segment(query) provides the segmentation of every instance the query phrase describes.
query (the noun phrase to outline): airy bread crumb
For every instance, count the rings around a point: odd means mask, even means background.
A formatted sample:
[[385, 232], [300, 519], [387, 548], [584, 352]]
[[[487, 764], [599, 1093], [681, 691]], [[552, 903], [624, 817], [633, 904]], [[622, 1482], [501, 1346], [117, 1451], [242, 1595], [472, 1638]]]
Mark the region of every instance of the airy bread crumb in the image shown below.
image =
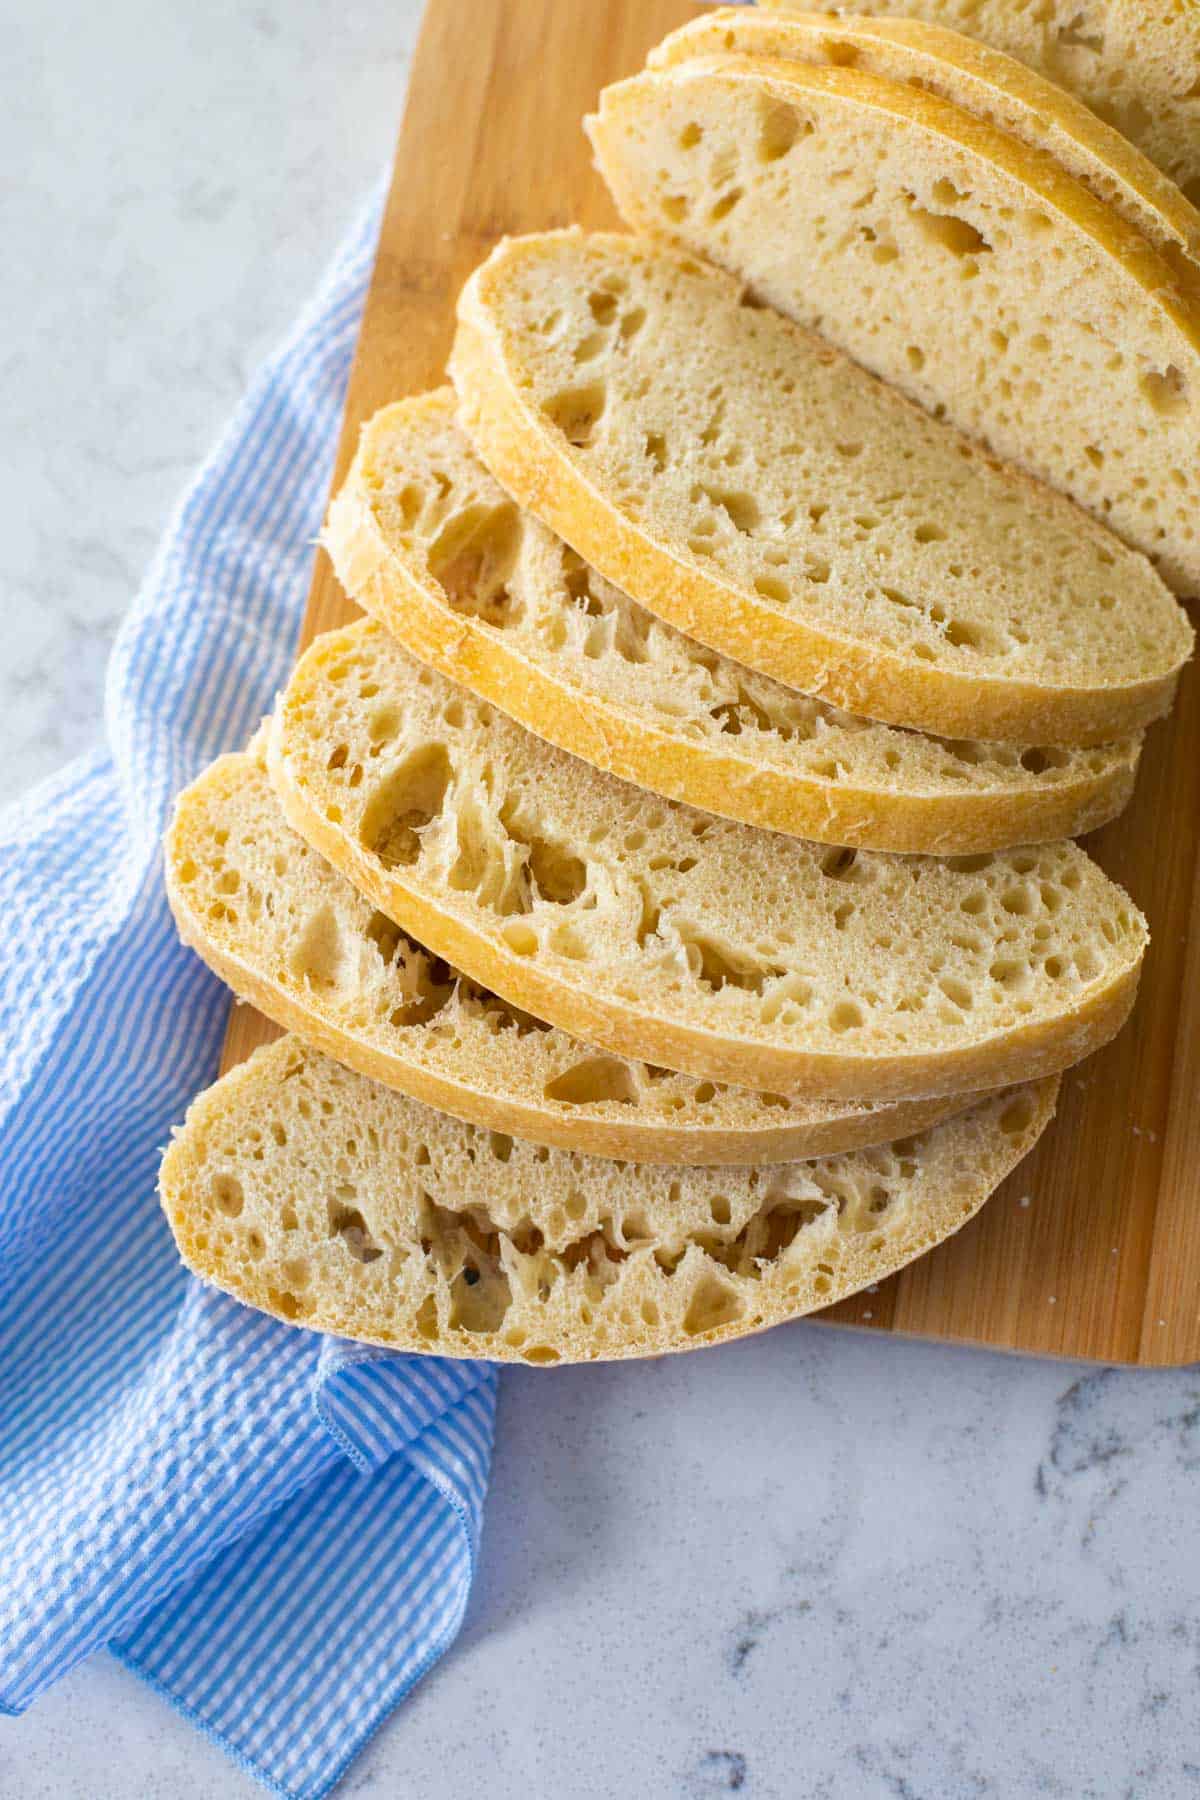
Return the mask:
[[410, 1351], [540, 1364], [661, 1354], [721, 1342], [823, 1307], [890, 1274], [962, 1227], [1035, 1142], [1053, 1114], [1057, 1082], [1030, 1083], [991, 1097], [944, 1123], [892, 1145], [767, 1169], [655, 1169], [591, 1159], [461, 1123], [340, 1067], [290, 1037], [261, 1049], [195, 1101], [163, 1160], [159, 1193], [181, 1254], [192, 1271], [251, 1305], [305, 1326]]

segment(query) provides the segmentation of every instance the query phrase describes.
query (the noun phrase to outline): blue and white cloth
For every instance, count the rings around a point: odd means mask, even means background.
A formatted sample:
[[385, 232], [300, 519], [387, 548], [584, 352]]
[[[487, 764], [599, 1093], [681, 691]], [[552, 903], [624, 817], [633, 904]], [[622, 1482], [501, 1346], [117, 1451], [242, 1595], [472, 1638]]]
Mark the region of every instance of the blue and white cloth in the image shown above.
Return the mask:
[[266, 368], [183, 504], [115, 647], [106, 688], [107, 744], [0, 817], [0, 1709], [17, 1713], [90, 1652], [107, 1645], [276, 1793], [311, 1800], [327, 1791], [385, 1716], [455, 1637], [469, 1596], [489, 1464], [496, 1392], [493, 1369], [366, 1350], [275, 1323], [194, 1282], [181, 1268], [154, 1193], [160, 1150], [193, 1094], [215, 1077], [229, 996], [177, 941], [162, 890], [159, 841], [172, 797], [216, 754], [246, 740], [285, 674], [296, 635], [379, 218], [371, 205], [287, 345]]

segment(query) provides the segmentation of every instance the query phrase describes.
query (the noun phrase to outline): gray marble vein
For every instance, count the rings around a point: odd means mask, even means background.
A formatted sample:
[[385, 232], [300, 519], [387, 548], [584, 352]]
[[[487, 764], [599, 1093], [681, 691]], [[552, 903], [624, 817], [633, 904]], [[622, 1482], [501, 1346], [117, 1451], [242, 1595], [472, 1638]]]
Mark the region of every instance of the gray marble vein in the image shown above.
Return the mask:
[[[360, 1799], [699, 1800], [735, 1793], [747, 1800], [1167, 1800], [1200, 1792], [1200, 1373], [1088, 1370], [797, 1326], [725, 1350], [640, 1366], [516, 1373], [503, 1379], [494, 1481], [477, 1590], [460, 1643], [369, 1746], [341, 1790]], [[262, 356], [285, 330], [389, 148], [416, 25], [415, 0], [333, 4], [60, 0], [55, 8], [7, 8], [0, 86], [4, 168], [5, 281], [0, 284], [0, 392], [6, 417], [0, 734], [10, 789], [27, 785], [97, 738], [106, 648], [180, 490]], [[100, 1655], [17, 1720], [0, 1720], [0, 1800], [228, 1800], [260, 1792], [131, 1675]]]

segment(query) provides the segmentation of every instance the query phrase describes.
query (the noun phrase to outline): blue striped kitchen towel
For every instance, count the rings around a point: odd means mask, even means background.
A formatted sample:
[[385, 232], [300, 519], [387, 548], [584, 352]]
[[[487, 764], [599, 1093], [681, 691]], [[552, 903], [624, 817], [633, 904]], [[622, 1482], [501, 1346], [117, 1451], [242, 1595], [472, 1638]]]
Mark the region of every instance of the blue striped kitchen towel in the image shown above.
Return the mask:
[[490, 1457], [496, 1380], [490, 1368], [371, 1351], [275, 1323], [192, 1281], [180, 1266], [154, 1194], [159, 1151], [192, 1095], [215, 1076], [229, 997], [176, 939], [161, 886], [159, 841], [171, 799], [216, 753], [246, 740], [284, 674], [295, 638], [379, 216], [372, 203], [289, 342], [267, 367], [183, 504], [114, 649], [106, 690], [107, 744], [0, 817], [0, 1370], [0, 1708], [17, 1713], [81, 1658], [107, 1645], [275, 1792], [307, 1799], [326, 1793], [388, 1712], [455, 1637], [469, 1594]]

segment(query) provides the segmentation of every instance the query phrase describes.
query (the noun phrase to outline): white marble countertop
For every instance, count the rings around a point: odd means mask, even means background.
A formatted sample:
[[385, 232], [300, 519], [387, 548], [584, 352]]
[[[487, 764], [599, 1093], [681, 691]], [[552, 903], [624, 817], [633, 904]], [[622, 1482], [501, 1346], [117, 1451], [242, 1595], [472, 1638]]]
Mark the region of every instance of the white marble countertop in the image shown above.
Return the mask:
[[[459, 1644], [385, 1727], [338, 1790], [348, 1796], [568, 1800], [743, 1794], [746, 1800], [975, 1800], [976, 1796], [1169, 1797], [1199, 1794], [1200, 1374], [1090, 1370], [847, 1334], [804, 1323], [728, 1349], [650, 1365], [506, 1375], [479, 1585]], [[10, 9], [0, 67], [0, 157], [11, 176], [3, 203], [7, 272], [0, 286], [0, 381], [8, 456], [0, 497], [7, 653], [0, 671], [0, 744], [11, 790], [26, 786], [96, 738], [106, 647], [180, 487], [237, 399], [248, 372], [286, 327], [390, 147], [419, 8], [415, 0], [261, 0], [117, 0], [103, 8], [62, 0], [55, 7]], [[261, 1792], [132, 1676], [100, 1655], [15, 1721], [0, 1721], [0, 1800], [225, 1800]]]

